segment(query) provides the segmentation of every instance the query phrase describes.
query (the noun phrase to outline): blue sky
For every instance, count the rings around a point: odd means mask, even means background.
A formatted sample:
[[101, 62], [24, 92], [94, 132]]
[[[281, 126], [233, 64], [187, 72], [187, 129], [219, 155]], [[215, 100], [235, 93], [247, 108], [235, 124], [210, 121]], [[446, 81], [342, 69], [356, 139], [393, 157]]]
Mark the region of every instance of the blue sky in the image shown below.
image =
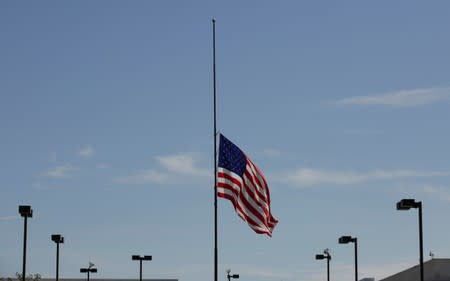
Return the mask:
[[329, 247], [333, 281], [353, 279], [353, 247], [336, 243], [341, 234], [359, 237], [360, 276], [381, 278], [418, 263], [417, 211], [397, 212], [394, 204], [403, 197], [424, 201], [424, 250], [442, 258], [450, 257], [448, 215], [450, 211], [450, 159], [449, 142], [450, 70], [449, 3], [444, 1], [267, 1], [119, 1], [71, 2], [49, 1], [31, 2], [1, 1], [0, 6], [0, 201], [0, 276], [10, 276], [21, 270], [23, 222], [16, 212], [19, 204], [31, 204], [35, 215], [29, 222], [27, 272], [54, 277], [55, 244], [49, 240], [52, 233], [61, 233], [67, 242], [61, 246], [61, 277], [82, 277], [78, 270], [92, 260], [99, 269], [98, 278], [137, 278], [138, 264], [130, 260], [132, 254], [153, 255], [153, 260], [144, 266], [145, 278], [176, 278], [187, 281], [213, 279], [213, 196], [212, 61], [212, 17], [217, 19], [218, 130], [243, 149], [266, 174], [271, 192], [273, 214], [280, 220], [272, 238], [257, 235], [238, 218], [228, 201], [219, 200], [219, 278], [224, 281], [228, 267], [244, 280], [279, 281], [324, 280], [326, 265], [313, 257]]

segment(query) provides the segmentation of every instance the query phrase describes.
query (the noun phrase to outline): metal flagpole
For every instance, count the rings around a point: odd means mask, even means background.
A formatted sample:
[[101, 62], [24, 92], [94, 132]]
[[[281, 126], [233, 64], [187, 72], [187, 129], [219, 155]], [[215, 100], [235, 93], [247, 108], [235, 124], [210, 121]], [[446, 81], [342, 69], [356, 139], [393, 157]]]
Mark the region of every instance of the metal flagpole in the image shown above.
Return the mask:
[[214, 140], [214, 281], [218, 281], [218, 251], [217, 242], [218, 238], [217, 231], [217, 208], [218, 210], [217, 202], [217, 143], [216, 145], [217, 140], [216, 135], [217, 131], [216, 124], [216, 73], [215, 50], [215, 23], [216, 21], [213, 17], [212, 21], [213, 27], [213, 78], [214, 108], [213, 112], [214, 116], [214, 130], [213, 134]]

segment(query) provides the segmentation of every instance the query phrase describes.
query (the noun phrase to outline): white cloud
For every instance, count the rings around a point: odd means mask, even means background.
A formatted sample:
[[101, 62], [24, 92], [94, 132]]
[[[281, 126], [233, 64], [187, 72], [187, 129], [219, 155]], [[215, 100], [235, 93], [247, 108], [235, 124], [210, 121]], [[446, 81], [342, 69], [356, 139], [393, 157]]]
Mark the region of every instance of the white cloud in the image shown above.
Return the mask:
[[190, 153], [182, 153], [180, 154], [165, 156], [161, 156], [156, 158], [159, 163], [170, 172], [177, 174], [187, 174], [195, 176], [206, 176], [210, 174], [207, 169], [200, 168], [195, 166], [197, 159], [196, 154]]
[[90, 146], [84, 146], [86, 147], [82, 147], [78, 152], [78, 155], [82, 157], [88, 158], [92, 156], [94, 153], [94, 149]]
[[53, 178], [57, 178], [66, 177], [70, 175], [70, 173], [78, 169], [70, 165], [66, 164], [67, 165], [63, 165], [53, 168], [49, 169], [42, 174], [43, 176]]
[[359, 173], [352, 171], [330, 171], [306, 168], [303, 168], [288, 172], [272, 177], [277, 181], [287, 183], [295, 186], [302, 187], [325, 184], [334, 185], [348, 185], [377, 180], [390, 180], [410, 178], [436, 177], [445, 176], [450, 176], [450, 171], [426, 171], [426, 172], [411, 170], [397, 170], [389, 171], [377, 170], [364, 173]]
[[374, 105], [384, 106], [401, 107], [416, 107], [450, 100], [450, 88], [429, 88], [427, 89], [417, 89], [396, 91], [377, 95], [357, 96], [342, 99], [337, 101], [337, 104], [342, 105], [363, 105], [367, 106]]
[[170, 179], [171, 179], [170, 175], [166, 173], [160, 172], [151, 169], [149, 170], [145, 170], [139, 171], [131, 175], [120, 177], [115, 180], [115, 182], [123, 184], [147, 184], [152, 183], [165, 184], [170, 183]]
[[21, 217], [17, 215], [13, 215], [11, 216], [6, 216], [0, 217], [0, 221], [6, 221], [18, 219]]
[[152, 183], [163, 184], [177, 184], [185, 182], [189, 179], [190, 180], [201, 177], [203, 178], [211, 174], [208, 169], [201, 168], [197, 166], [197, 155], [193, 153], [182, 153], [174, 155], [160, 156], [156, 157], [156, 160], [160, 166], [160, 169], [151, 169], [141, 170], [129, 175], [120, 177], [115, 180], [116, 183], [127, 184], [148, 184]]

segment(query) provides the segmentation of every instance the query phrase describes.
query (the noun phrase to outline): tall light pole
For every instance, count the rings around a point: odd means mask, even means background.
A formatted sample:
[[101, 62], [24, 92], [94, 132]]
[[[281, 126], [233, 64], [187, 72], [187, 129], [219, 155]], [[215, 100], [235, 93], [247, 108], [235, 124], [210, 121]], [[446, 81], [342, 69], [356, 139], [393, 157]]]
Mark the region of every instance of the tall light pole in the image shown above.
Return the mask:
[[142, 281], [142, 261], [144, 260], [148, 260], [148, 261], [152, 260], [152, 256], [144, 255], [146, 256], [132, 255], [132, 260], [139, 260], [140, 262], [140, 281]]
[[64, 243], [64, 237], [63, 237], [59, 234], [55, 234], [51, 235], [51, 240], [56, 243], [57, 247], [56, 258], [56, 281], [59, 281], [59, 245], [60, 243]]
[[89, 262], [89, 267], [87, 268], [80, 268], [80, 273], [87, 273], [87, 281], [91, 280], [90, 279], [90, 273], [97, 273], [97, 268], [93, 268], [94, 264], [90, 263]]
[[226, 272], [227, 272], [227, 277], [228, 281], [231, 281], [232, 277], [234, 279], [239, 279], [239, 274], [231, 274], [230, 275], [231, 271], [229, 268]]
[[30, 217], [31, 219], [33, 211], [29, 205], [20, 205], [19, 208], [19, 212], [22, 217], [24, 217], [24, 231], [23, 250], [23, 260], [22, 277], [22, 281], [25, 281], [26, 271], [26, 255], [27, 235], [27, 218]]
[[324, 252], [324, 254], [317, 254], [316, 256], [316, 260], [320, 260], [327, 259], [327, 281], [330, 281], [330, 264], [331, 256], [329, 252], [329, 249], [325, 249]]
[[397, 202], [397, 210], [408, 210], [412, 208], [416, 208], [418, 209], [419, 221], [419, 240], [420, 260], [420, 281], [424, 281], [424, 272], [423, 251], [423, 239], [422, 218], [422, 202], [420, 201], [416, 201], [413, 199], [402, 199], [401, 201]]
[[346, 236], [341, 236], [338, 240], [339, 244], [346, 244], [351, 242], [354, 243], [355, 247], [354, 246], [355, 258], [355, 281], [358, 281], [358, 263], [357, 244], [357, 239], [356, 237]]

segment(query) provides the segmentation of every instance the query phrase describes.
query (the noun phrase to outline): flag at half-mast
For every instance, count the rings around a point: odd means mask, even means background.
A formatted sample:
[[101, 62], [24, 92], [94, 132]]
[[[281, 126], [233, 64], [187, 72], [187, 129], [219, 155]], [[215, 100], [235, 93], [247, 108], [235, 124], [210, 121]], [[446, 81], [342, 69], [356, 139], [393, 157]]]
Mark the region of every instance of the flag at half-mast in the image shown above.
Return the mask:
[[245, 153], [229, 140], [220, 133], [219, 157], [217, 175], [217, 196], [231, 201], [238, 215], [257, 233], [272, 236], [272, 232], [278, 221], [271, 213], [269, 189], [265, 178], [262, 172], [249, 158]]

